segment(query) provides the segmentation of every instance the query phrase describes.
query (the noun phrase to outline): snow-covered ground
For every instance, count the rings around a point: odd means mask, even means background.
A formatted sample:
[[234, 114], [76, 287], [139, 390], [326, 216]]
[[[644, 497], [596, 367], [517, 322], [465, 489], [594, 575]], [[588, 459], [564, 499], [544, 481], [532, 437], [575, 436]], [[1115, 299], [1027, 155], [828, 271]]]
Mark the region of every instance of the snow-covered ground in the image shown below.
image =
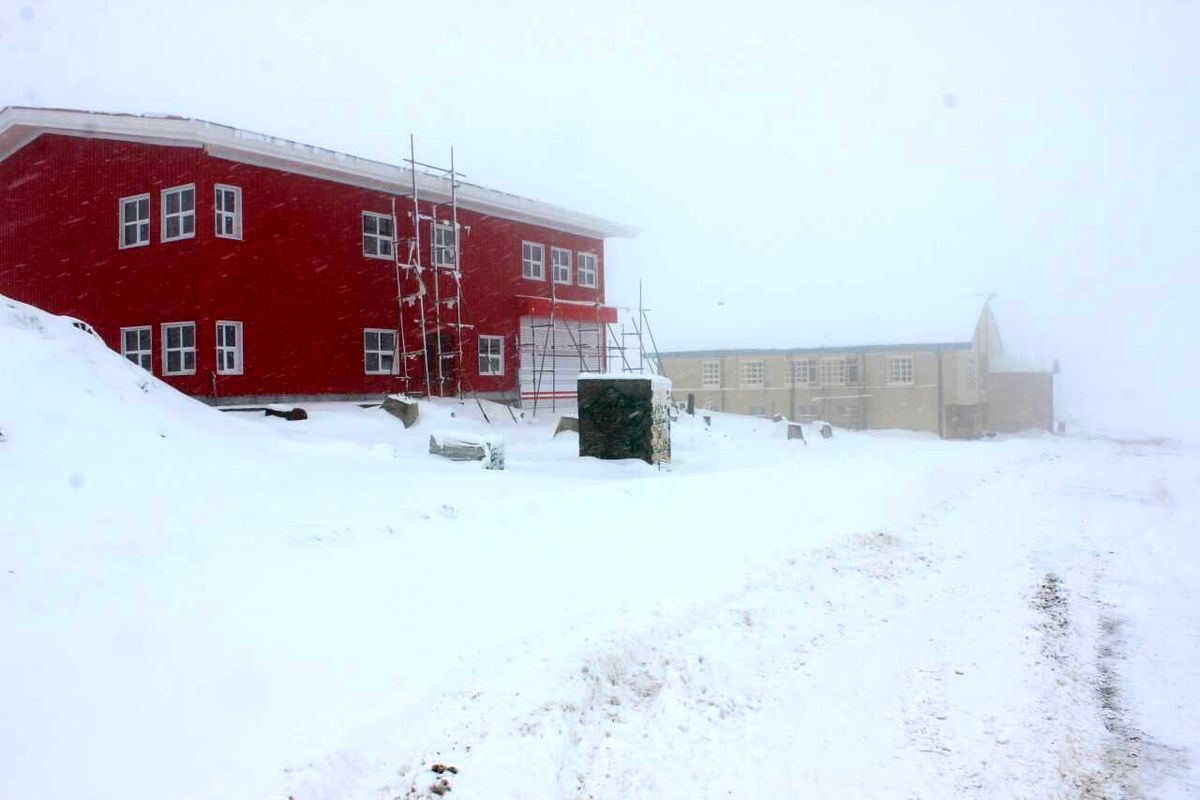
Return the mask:
[[[907, 434], [848, 434], [800, 445], [773, 423], [714, 414], [712, 429], [686, 416], [674, 426], [672, 467], [578, 459], [574, 433], [551, 437], [556, 419], [516, 420], [496, 405], [486, 426], [474, 405], [423, 405], [421, 423], [409, 431], [383, 412], [344, 405], [312, 406], [304, 423], [212, 410], [181, 396], [60, 320], [0, 299], [0, 798], [427, 798], [440, 779], [460, 798], [947, 797], [1011, 798], [1196, 797], [1200, 722], [1200, 451], [1188, 444], [1031, 436], [963, 443]], [[503, 473], [427, 455], [429, 429], [499, 432], [508, 442]]]

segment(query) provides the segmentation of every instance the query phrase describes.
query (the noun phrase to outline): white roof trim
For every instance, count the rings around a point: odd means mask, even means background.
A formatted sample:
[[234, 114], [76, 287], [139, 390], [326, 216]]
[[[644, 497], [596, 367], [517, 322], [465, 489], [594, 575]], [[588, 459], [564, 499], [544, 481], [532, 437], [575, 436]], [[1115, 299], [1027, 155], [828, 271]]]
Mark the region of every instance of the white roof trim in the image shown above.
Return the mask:
[[[214, 157], [272, 168], [406, 196], [410, 193], [413, 173], [410, 169], [200, 120], [176, 117], [118, 114], [41, 108], [11, 107], [0, 109], [0, 162], [44, 133], [136, 141], [168, 146], [201, 147]], [[459, 181], [456, 200], [463, 209], [596, 238], [633, 237], [639, 232], [636, 228], [583, 213]], [[447, 178], [417, 170], [417, 186], [422, 197], [441, 204], [450, 200], [450, 182]]]

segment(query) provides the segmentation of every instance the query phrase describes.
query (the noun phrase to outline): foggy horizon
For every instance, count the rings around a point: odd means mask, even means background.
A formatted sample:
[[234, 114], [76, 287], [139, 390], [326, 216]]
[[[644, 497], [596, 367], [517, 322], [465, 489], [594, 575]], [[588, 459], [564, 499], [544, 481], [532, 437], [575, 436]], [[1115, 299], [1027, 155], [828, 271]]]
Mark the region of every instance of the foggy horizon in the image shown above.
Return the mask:
[[449, 14], [420, 6], [305, 4], [297, 7], [208, 4], [199, 16], [136, 1], [108, 8], [22, 0], [0, 6], [0, 103], [200, 118], [391, 163], [401, 163], [412, 132], [421, 161], [443, 162], [452, 146], [469, 181], [634, 225], [641, 236], [606, 242], [608, 303], [634, 307], [640, 280], [661, 349], [791, 347], [860, 317], [901, 316], [991, 293], [1006, 348], [1042, 362], [1061, 359], [1059, 416], [1087, 429], [1192, 435], [1199, 429], [1184, 407], [1198, 381], [1172, 349], [1200, 333], [1191, 307], [1199, 294], [1195, 216], [1200, 182], [1200, 62], [1185, 31], [1200, 28], [1200, 11], [1181, 2], [1098, 9], [1085, 5], [936, 8], [931, 4], [751, 5], [733, 15], [692, 5], [582, 7], [466, 5]]

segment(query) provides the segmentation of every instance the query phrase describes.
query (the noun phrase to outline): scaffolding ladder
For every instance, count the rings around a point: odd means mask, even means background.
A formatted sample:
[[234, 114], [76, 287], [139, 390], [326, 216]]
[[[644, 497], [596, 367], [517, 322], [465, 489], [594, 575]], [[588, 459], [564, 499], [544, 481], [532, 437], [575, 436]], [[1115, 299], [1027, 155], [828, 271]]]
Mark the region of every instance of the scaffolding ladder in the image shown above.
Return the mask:
[[[450, 167], [439, 167], [416, 160], [414, 137], [410, 135], [410, 153], [406, 161], [411, 173], [411, 210], [408, 215], [413, 233], [404, 240], [407, 244], [407, 259], [400, 262], [399, 248], [395, 248], [398, 309], [398, 339], [401, 344], [400, 366], [396, 371], [402, 378], [407, 392], [423, 391], [425, 397], [463, 397], [466, 378], [463, 360], [463, 332], [475, 326], [463, 321], [462, 228], [458, 219], [457, 196], [461, 174], [456, 170], [454, 149], [450, 148]], [[450, 201], [442, 204], [428, 203], [429, 213], [422, 213], [418, 170], [444, 177], [449, 182]], [[405, 310], [414, 317], [412, 326], [420, 331], [419, 347], [407, 348], [405, 329], [409, 326]], [[428, 266], [423, 259], [424, 244], [421, 230], [424, 223], [430, 224]], [[421, 378], [414, 387], [414, 370], [409, 367], [414, 360], [419, 366]], [[438, 217], [438, 209], [449, 206], [449, 216], [443, 219]], [[393, 197], [393, 230], [399, 235]], [[446, 242], [448, 228], [451, 242]]]

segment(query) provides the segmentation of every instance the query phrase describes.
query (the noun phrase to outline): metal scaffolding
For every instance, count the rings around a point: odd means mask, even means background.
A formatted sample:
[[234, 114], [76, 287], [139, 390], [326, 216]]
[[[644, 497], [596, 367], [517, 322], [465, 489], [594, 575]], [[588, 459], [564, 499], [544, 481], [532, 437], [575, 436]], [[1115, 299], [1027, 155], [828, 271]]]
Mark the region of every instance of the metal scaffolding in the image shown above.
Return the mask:
[[[649, 322], [648, 310], [643, 305], [640, 284], [638, 307], [606, 306], [618, 311], [618, 322], [605, 322], [602, 318], [603, 300], [597, 275], [595, 297], [589, 304], [595, 307], [595, 323], [586, 328], [582, 322], [574, 331], [569, 324], [558, 325], [558, 307], [567, 302], [577, 306], [580, 301], [564, 301], [558, 298], [551, 273], [550, 312], [545, 322], [531, 322], [529, 342], [522, 341], [521, 357], [533, 365], [533, 399], [532, 414], [536, 414], [543, 397], [549, 400], [551, 413], [557, 411], [560, 393], [557, 385], [559, 365], [564, 362], [578, 362], [578, 372], [606, 372], [610, 370], [638, 374], [645, 373], [662, 374], [661, 361]], [[547, 381], [550, 388], [548, 392], [543, 390]], [[559, 336], [560, 328], [566, 338]]]
[[[423, 392], [426, 397], [462, 396], [466, 379], [463, 361], [463, 331], [472, 326], [463, 322], [463, 287], [461, 261], [461, 228], [458, 221], [457, 192], [461, 175], [457, 172], [452, 147], [449, 167], [440, 167], [416, 161], [414, 137], [410, 136], [410, 153], [406, 160], [411, 173], [411, 237], [401, 238], [394, 197], [392, 216], [393, 232], [397, 244], [406, 243], [407, 256], [401, 261], [400, 246], [393, 246], [398, 304], [397, 334], [401, 355], [392, 371], [403, 381], [405, 393]], [[450, 183], [449, 203], [427, 203], [430, 213], [422, 213], [418, 170], [443, 177]], [[404, 328], [413, 323], [420, 331], [420, 346], [408, 350]], [[430, 264], [423, 262], [423, 223], [429, 223]], [[439, 219], [438, 210], [448, 206], [448, 218]], [[410, 367], [411, 361], [420, 364], [419, 370]]]

